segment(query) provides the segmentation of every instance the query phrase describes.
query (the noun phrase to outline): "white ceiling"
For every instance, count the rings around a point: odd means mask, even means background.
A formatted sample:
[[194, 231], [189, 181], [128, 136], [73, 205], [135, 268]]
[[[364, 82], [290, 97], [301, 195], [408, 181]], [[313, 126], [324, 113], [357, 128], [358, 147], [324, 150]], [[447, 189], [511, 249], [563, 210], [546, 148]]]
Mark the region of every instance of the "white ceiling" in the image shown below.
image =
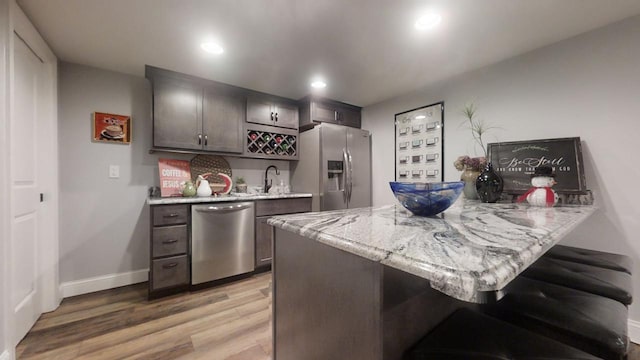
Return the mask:
[[[322, 95], [361, 106], [369, 105], [471, 70], [535, 49], [640, 13], [640, 1], [635, 0], [334, 0], [17, 0], [60, 60], [143, 76], [145, 64], [173, 70], [286, 97], [297, 99], [310, 92], [309, 82], [312, 75], [323, 74], [329, 84]], [[438, 11], [442, 17], [440, 25], [430, 31], [418, 32], [413, 27], [419, 13], [431, 9]], [[216, 36], [224, 45], [225, 53], [218, 57], [204, 53], [199, 46], [202, 40]]]

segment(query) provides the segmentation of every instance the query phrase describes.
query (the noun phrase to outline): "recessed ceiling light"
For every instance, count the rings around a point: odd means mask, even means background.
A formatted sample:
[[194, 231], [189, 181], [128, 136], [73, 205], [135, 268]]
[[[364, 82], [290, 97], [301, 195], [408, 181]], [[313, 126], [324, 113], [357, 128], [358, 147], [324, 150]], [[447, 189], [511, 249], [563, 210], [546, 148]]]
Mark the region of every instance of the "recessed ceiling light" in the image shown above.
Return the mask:
[[201, 48], [205, 51], [209, 53], [218, 55], [223, 53], [224, 49], [218, 43], [212, 42], [205, 42], [201, 44]]
[[318, 89], [321, 89], [326, 87], [327, 85], [325, 81], [321, 80], [318, 79], [311, 82], [311, 87]]
[[426, 118], [426, 116], [424, 115], [418, 115], [414, 118], [417, 119], [418, 119], [418, 120]]
[[430, 29], [434, 27], [439, 24], [441, 20], [441, 16], [435, 13], [430, 13], [421, 17], [417, 20], [415, 24], [415, 28], [419, 30], [425, 30]]

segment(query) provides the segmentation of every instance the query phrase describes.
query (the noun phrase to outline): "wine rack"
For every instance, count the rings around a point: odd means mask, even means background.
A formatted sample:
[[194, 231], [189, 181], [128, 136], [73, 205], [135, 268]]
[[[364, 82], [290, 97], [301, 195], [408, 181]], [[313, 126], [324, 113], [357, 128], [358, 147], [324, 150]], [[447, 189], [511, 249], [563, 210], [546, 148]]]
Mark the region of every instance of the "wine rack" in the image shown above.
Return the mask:
[[297, 136], [295, 135], [266, 131], [247, 130], [246, 140], [247, 150], [249, 154], [259, 155], [269, 157], [297, 157]]

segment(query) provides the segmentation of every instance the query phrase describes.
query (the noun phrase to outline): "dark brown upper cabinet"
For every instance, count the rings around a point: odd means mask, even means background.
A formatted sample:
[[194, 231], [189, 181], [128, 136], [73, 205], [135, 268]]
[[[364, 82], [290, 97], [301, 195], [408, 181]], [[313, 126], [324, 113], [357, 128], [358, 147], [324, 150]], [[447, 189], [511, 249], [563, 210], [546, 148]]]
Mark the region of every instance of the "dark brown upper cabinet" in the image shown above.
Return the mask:
[[247, 122], [264, 125], [279, 127], [294, 129], [298, 129], [298, 105], [292, 102], [287, 102], [263, 96], [249, 96], [247, 100]]
[[228, 94], [220, 90], [213, 87], [207, 87], [204, 89], [203, 110], [203, 132], [204, 136], [203, 145], [203, 150], [218, 152], [243, 153], [243, 139], [244, 139], [242, 127], [245, 116], [245, 99], [237, 94]]
[[318, 123], [325, 122], [358, 128], [361, 128], [361, 108], [356, 106], [328, 99], [312, 97], [306, 97], [300, 100], [300, 115], [299, 124], [300, 130], [305, 130], [312, 127]]
[[146, 77], [151, 80], [153, 91], [153, 147], [157, 150], [187, 150], [239, 154], [243, 153], [243, 142], [244, 138], [242, 128], [245, 117], [245, 97], [243, 92], [238, 88], [165, 70], [146, 66]]
[[183, 149], [203, 149], [200, 137], [202, 132], [202, 87], [183, 81], [167, 78], [155, 78], [153, 82], [153, 141], [154, 147], [176, 148]]

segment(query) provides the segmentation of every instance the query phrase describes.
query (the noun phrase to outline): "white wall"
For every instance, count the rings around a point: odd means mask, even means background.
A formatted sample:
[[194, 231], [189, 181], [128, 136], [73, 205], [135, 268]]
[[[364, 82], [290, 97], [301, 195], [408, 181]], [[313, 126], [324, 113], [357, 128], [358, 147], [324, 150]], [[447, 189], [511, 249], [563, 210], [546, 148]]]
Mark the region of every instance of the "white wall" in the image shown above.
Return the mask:
[[[151, 88], [147, 80], [143, 78], [70, 63], [61, 63], [59, 69], [60, 217], [60, 277], [62, 285], [97, 277], [128, 273], [148, 268], [149, 238], [149, 207], [145, 205], [149, 186], [158, 186], [157, 158], [162, 157], [184, 159], [190, 159], [194, 156], [163, 153], [148, 154], [152, 144], [151, 112]], [[92, 115], [94, 111], [131, 115], [133, 124], [132, 141], [131, 145], [123, 145], [91, 142], [91, 127]], [[243, 176], [250, 185], [261, 186], [266, 167], [272, 163], [282, 170], [280, 177], [289, 183], [289, 163], [285, 161], [271, 161], [251, 159], [227, 158], [235, 176]], [[120, 165], [120, 179], [108, 179], [108, 165]], [[271, 178], [277, 183], [275, 172], [270, 172]]]
[[[59, 63], [59, 109], [60, 237], [60, 277], [61, 283], [104, 275], [128, 272], [147, 268], [149, 212], [145, 204], [148, 187], [154, 183], [157, 157], [149, 155], [150, 142], [146, 134], [150, 133], [151, 96], [149, 83], [142, 78], [66, 63]], [[94, 111], [131, 115], [133, 123], [132, 140], [131, 146], [91, 142], [92, 116]], [[120, 179], [108, 179], [108, 165], [120, 165]]]
[[243, 177], [249, 186], [258, 187], [262, 188], [264, 184], [264, 177], [266, 168], [270, 165], [275, 165], [281, 174], [277, 176], [274, 170], [269, 171], [268, 177], [272, 182], [274, 186], [279, 184], [280, 180], [284, 181], [285, 184], [289, 184], [290, 178], [289, 161], [283, 161], [252, 159], [247, 158], [225, 157], [232, 170], [234, 181], [237, 176]]
[[638, 237], [640, 233], [639, 193], [637, 182], [640, 178], [640, 167], [637, 163], [640, 128], [640, 17], [632, 18], [458, 77], [446, 82], [367, 107], [363, 111], [363, 127], [372, 132], [373, 146], [373, 205], [389, 204], [395, 201], [387, 183], [394, 180], [394, 114], [439, 101], [445, 100], [445, 180], [458, 180], [461, 174], [451, 165], [456, 157], [474, 151], [470, 131], [459, 125], [464, 121], [460, 112], [465, 103], [474, 100], [478, 106], [480, 117], [503, 129], [491, 132], [490, 141], [505, 141], [580, 136], [582, 140], [587, 186], [594, 191], [599, 209], [588, 221], [567, 237], [564, 243], [582, 247], [627, 254], [635, 260], [635, 303], [630, 308], [630, 318], [640, 322], [640, 244]]

